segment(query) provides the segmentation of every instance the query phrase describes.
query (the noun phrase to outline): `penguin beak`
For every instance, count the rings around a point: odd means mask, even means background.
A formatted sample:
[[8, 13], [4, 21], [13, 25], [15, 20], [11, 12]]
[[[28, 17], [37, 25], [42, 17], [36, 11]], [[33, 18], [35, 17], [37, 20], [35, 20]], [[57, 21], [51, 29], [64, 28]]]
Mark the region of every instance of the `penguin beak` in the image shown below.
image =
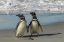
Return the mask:
[[18, 16], [17, 14], [16, 16]]
[[17, 14], [16, 16], [20, 17], [19, 18], [23, 17], [23, 14]]
[[34, 15], [32, 14], [34, 13], [30, 12], [31, 15]]
[[32, 14], [32, 12], [29, 13]]
[[20, 14], [18, 14], [15, 16], [20, 16]]

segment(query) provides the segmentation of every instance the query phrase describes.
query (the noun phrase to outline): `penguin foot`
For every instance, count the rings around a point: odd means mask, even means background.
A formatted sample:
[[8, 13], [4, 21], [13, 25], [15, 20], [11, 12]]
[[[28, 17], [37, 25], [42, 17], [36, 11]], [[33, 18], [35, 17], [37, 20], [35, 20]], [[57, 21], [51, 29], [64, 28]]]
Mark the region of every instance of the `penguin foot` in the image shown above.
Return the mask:
[[19, 35], [21, 36], [15, 36], [18, 38], [22, 37], [23, 39], [23, 35]]
[[18, 36], [21, 37], [23, 38], [23, 35]]
[[17, 36], [15, 37], [19, 38], [21, 37]]

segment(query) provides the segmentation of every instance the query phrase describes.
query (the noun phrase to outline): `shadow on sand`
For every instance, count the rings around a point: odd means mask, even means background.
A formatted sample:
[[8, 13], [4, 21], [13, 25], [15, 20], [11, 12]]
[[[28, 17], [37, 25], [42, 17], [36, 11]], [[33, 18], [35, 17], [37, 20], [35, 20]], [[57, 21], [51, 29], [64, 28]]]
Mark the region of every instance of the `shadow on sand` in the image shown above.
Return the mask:
[[[39, 36], [49, 36], [58, 35], [62, 33], [54, 33], [52, 34], [39, 34]], [[25, 35], [27, 36], [23, 36], [26, 37], [30, 37], [30, 35]], [[32, 37], [37, 37], [37, 35], [33, 35]]]

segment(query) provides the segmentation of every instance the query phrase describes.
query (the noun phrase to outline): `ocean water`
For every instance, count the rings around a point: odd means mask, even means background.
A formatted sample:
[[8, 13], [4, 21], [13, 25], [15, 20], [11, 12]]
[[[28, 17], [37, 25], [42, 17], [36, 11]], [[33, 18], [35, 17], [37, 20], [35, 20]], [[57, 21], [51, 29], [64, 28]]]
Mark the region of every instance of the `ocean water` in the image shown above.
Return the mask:
[[13, 12], [18, 11], [16, 12], [21, 11], [45, 11], [46, 12], [47, 11], [54, 12], [58, 12], [58, 11], [60, 12], [64, 12], [63, 9], [64, 11], [63, 5], [64, 7], [64, 1], [58, 0], [0, 0], [0, 11], [2, 11], [6, 13], [8, 13], [12, 11], [12, 12], [15, 11]]
[[[64, 13], [36, 13], [38, 19], [41, 25], [45, 25], [55, 23], [60, 22], [64, 22]], [[16, 26], [20, 19], [15, 15], [8, 15], [4, 14], [3, 16], [1, 13], [0, 18], [0, 30], [8, 29], [12, 29], [16, 28]], [[28, 13], [24, 13], [25, 19], [26, 17], [27, 25], [28, 25], [32, 19], [32, 16]]]

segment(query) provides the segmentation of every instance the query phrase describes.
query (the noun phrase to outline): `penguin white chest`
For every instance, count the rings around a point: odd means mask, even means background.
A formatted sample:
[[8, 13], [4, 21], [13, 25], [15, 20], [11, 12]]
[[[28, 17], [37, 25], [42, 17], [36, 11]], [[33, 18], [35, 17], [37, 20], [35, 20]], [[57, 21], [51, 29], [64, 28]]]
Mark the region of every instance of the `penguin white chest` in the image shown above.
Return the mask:
[[33, 21], [32, 24], [31, 28], [32, 26], [32, 31], [35, 32], [37, 32], [38, 28], [38, 22], [37, 21]]
[[17, 31], [16, 36], [23, 35], [25, 31], [26, 27], [26, 22], [24, 21], [22, 21], [19, 25], [17, 29]]

